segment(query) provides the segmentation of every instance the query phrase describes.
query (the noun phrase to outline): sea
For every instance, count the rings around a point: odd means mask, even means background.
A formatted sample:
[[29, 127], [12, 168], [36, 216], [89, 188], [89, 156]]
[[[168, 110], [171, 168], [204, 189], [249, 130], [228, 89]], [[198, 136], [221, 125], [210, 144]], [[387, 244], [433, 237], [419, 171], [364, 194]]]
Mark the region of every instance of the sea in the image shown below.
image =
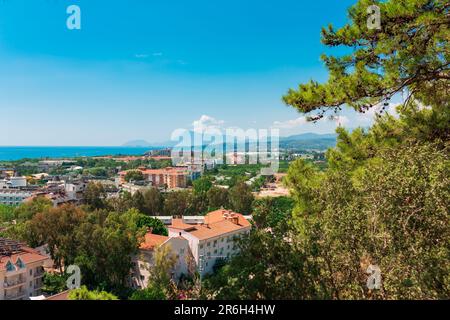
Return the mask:
[[84, 157], [103, 156], [113, 155], [111, 156], [128, 155], [142, 155], [146, 152], [157, 148], [147, 147], [97, 147], [91, 146], [87, 147], [77, 146], [72, 146], [64, 147], [60, 146], [56, 147], [34, 146], [30, 147], [26, 146], [0, 146], [0, 161], [11, 161], [25, 159], [49, 159]]

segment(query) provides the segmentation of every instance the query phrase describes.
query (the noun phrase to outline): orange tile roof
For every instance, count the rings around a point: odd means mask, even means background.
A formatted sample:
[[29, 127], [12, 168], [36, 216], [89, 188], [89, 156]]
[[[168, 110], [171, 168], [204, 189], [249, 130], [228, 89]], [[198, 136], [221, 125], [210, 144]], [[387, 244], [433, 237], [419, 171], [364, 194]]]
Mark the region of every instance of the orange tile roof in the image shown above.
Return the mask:
[[67, 290], [67, 291], [62, 292], [54, 295], [47, 298], [45, 299], [48, 300], [69, 300], [68, 296], [70, 291], [71, 290]]
[[145, 250], [151, 250], [167, 241], [170, 237], [158, 235], [150, 233], [146, 233], [144, 241], [140, 244], [140, 249]]
[[33, 263], [46, 260], [49, 258], [43, 255], [42, 255], [37, 251], [33, 249], [26, 247], [21, 247], [20, 252], [12, 254], [11, 256], [0, 256], [0, 271], [6, 269], [6, 265], [8, 261], [11, 261], [12, 263], [16, 263], [18, 258], [20, 258], [25, 265], [30, 264], [28, 263]]
[[184, 223], [183, 219], [172, 218], [172, 224], [168, 227], [175, 229], [187, 231], [195, 228], [195, 225], [189, 224]]
[[224, 209], [220, 209], [207, 214], [203, 224], [187, 224], [182, 221], [182, 219], [173, 219], [169, 228], [178, 230], [182, 230], [191, 234], [201, 240], [217, 237], [221, 235], [229, 233], [250, 227], [252, 225], [240, 214]]

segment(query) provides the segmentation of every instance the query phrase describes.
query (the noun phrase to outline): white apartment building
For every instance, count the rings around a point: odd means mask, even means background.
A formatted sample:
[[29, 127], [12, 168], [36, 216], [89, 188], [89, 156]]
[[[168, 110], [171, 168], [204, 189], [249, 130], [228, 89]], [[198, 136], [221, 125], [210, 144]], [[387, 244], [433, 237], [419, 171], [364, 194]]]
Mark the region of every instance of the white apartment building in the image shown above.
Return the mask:
[[241, 214], [223, 209], [206, 214], [203, 224], [190, 224], [183, 219], [173, 219], [169, 229], [169, 237], [181, 237], [187, 240], [199, 272], [202, 276], [213, 272], [213, 268], [218, 259], [228, 259], [239, 251], [235, 241], [243, 235], [248, 234], [251, 228], [250, 222]]
[[0, 300], [24, 300], [32, 297], [41, 295], [42, 279], [44, 272], [44, 265], [47, 261], [48, 257], [40, 254], [39, 252], [33, 249], [25, 247], [15, 241], [0, 238]]
[[166, 236], [156, 235], [149, 232], [145, 236], [145, 240], [140, 244], [139, 252], [133, 259], [133, 265], [130, 282], [131, 287], [137, 289], [142, 289], [147, 287], [151, 268], [155, 262], [155, 250], [162, 247], [168, 247], [170, 252], [176, 257], [176, 261], [174, 269], [172, 271], [172, 277], [174, 281], [178, 281], [182, 275], [187, 275], [194, 271], [195, 265], [193, 258], [191, 254], [188, 241], [181, 237], [175, 237], [171, 238]]
[[0, 204], [12, 206], [16, 206], [19, 205], [32, 196], [34, 194], [30, 191], [13, 189], [0, 189]]

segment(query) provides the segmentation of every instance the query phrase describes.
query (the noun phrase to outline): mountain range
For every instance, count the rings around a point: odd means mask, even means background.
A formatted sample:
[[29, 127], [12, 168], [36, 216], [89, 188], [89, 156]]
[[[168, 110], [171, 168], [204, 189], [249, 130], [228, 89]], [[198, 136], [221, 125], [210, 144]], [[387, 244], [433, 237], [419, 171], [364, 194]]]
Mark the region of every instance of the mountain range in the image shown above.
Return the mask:
[[[336, 145], [337, 134], [323, 134], [309, 133], [305, 133], [301, 134], [284, 137], [280, 137], [280, 147], [290, 149], [312, 149], [325, 150]], [[179, 143], [175, 141], [169, 141], [158, 143], [150, 143], [144, 140], [133, 140], [122, 145], [128, 147], [146, 147], [150, 148], [161, 147], [173, 147]], [[195, 136], [195, 133], [191, 132], [191, 136]], [[224, 137], [224, 141], [226, 141], [226, 137]]]

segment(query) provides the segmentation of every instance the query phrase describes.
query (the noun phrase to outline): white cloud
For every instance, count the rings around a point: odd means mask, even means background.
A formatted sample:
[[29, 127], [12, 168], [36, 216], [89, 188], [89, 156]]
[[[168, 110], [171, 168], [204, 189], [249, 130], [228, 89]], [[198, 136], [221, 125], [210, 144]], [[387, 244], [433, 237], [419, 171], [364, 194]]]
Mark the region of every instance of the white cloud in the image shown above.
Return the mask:
[[206, 133], [218, 130], [220, 130], [224, 123], [226, 123], [222, 120], [219, 120], [213, 117], [207, 115], [203, 115], [199, 118], [201, 119], [196, 120], [192, 123], [195, 132], [202, 132]]
[[399, 103], [390, 103], [386, 106], [382, 103], [380, 103], [371, 108], [364, 113], [358, 113], [356, 119], [358, 123], [357, 124], [367, 125], [372, 124], [375, 120], [378, 113], [379, 115], [382, 110], [383, 112], [383, 107], [385, 108], [384, 112], [389, 114], [395, 117], [398, 117], [398, 112], [397, 114], [396, 108], [401, 104]]
[[339, 115], [337, 116], [333, 116], [328, 119], [330, 121], [335, 124], [336, 127], [340, 126], [341, 127], [346, 127], [350, 122], [349, 118], [347, 116], [343, 116]]
[[272, 126], [273, 128], [280, 129], [291, 129], [307, 124], [308, 122], [306, 117], [300, 117], [295, 119], [284, 121], [275, 121]]

